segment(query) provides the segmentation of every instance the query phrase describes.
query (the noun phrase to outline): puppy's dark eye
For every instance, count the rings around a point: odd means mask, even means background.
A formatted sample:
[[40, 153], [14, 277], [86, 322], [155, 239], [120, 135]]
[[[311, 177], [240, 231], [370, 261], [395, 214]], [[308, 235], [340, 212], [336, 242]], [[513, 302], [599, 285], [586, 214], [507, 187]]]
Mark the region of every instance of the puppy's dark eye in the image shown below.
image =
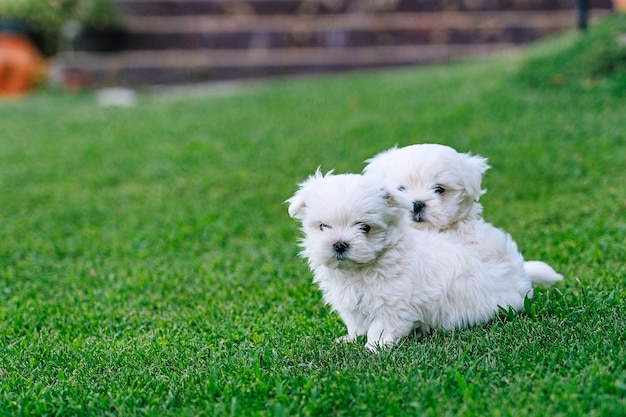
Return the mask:
[[446, 191], [445, 190], [444, 188], [440, 186], [437, 186], [433, 189], [436, 194], [442, 194]]
[[368, 234], [370, 232], [371, 228], [371, 226], [367, 224], [363, 223], [361, 223], [360, 225], [359, 223], [359, 228], [364, 234]]
[[319, 227], [321, 231], [324, 231], [325, 229], [329, 229], [333, 228], [329, 225], [324, 223], [321, 223]]
[[400, 191], [404, 191], [407, 189], [403, 186], [399, 186], [397, 189]]

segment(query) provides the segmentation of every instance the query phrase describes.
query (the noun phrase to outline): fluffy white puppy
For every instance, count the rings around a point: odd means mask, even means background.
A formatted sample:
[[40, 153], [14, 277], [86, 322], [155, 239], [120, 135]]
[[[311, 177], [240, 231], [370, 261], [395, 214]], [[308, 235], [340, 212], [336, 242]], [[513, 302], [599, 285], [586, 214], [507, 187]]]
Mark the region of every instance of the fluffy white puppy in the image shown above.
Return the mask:
[[[395, 147], [383, 152], [368, 160], [364, 171], [365, 175], [378, 177], [394, 185], [412, 201], [409, 211], [412, 227], [423, 230], [435, 230], [451, 234], [455, 238], [474, 246], [484, 260], [515, 259], [520, 256], [516, 244], [508, 234], [483, 220], [481, 216], [482, 206], [477, 202], [484, 192], [481, 188], [482, 175], [489, 167], [485, 158], [457, 152], [452, 147], [436, 144], [417, 144], [401, 148]], [[549, 285], [563, 278], [550, 267], [541, 261], [528, 261], [523, 267], [534, 284]]]
[[306, 259], [325, 300], [340, 316], [347, 327], [347, 334], [337, 340], [354, 341], [358, 335], [367, 335], [367, 348], [371, 350], [395, 343], [413, 331], [426, 332], [436, 328], [449, 330], [486, 322], [498, 314], [499, 308], [523, 309], [525, 296], [532, 297], [532, 284], [522, 269], [523, 258], [489, 261], [483, 261], [473, 247], [455, 241], [448, 234], [411, 228], [406, 212], [412, 202], [396, 190], [387, 188], [376, 178], [353, 174], [337, 175], [330, 173], [324, 176], [319, 171], [308, 178], [288, 201], [290, 217], [301, 221], [303, 233], [301, 255]]

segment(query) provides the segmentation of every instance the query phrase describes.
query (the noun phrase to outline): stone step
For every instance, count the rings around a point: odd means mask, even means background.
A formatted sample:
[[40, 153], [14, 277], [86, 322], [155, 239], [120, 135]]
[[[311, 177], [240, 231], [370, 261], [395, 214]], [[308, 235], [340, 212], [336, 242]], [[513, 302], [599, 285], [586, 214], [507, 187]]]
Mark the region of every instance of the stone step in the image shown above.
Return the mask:
[[[520, 11], [529, 10], [538, 11], [576, 9], [576, 0], [117, 0], [121, 11], [127, 15], [163, 15], [172, 16], [195, 15], [277, 15], [314, 14], [318, 15], [331, 14], [386, 12], [394, 11], [403, 12], [447, 11]], [[611, 0], [590, 0], [590, 7], [606, 9], [611, 7]]]
[[292, 30], [304, 27], [322, 30], [353, 29], [375, 30], [382, 27], [412, 28], [438, 28], [442, 27], [459, 28], [468, 28], [483, 25], [496, 28], [514, 25], [534, 25], [547, 26], [571, 23], [575, 15], [573, 10], [530, 12], [519, 11], [497, 12], [438, 12], [334, 15], [317, 16], [303, 15], [286, 17], [274, 15], [270, 16], [207, 16], [157, 17], [129, 16], [125, 20], [129, 30], [174, 32], [196, 30], [210, 31], [269, 30]]
[[294, 48], [270, 50], [194, 50], [140, 51], [102, 55], [83, 53], [66, 54], [62, 58], [62, 64], [67, 73], [78, 73], [87, 78], [82, 81], [88, 85], [159, 85], [255, 78], [265, 78], [291, 74], [306, 74], [335, 71], [436, 63], [464, 57], [483, 55], [513, 47], [513, 44], [502, 44], [488, 45], [438, 45], [382, 46], [344, 48]]
[[212, 16], [160, 17], [129, 17], [126, 23], [128, 29], [127, 46], [130, 50], [141, 49], [163, 50], [173, 48], [186, 49], [207, 48], [222, 49], [245, 48], [330, 47], [341, 47], [379, 45], [443, 44], [452, 43], [460, 44], [481, 43], [524, 43], [576, 26], [576, 15], [570, 11], [553, 11], [549, 12], [501, 12], [496, 14], [487, 12], [439, 12], [356, 15], [294, 16], [287, 19], [281, 16], [260, 16], [216, 17]]
[[[59, 57], [60, 72], [69, 84], [78, 86], [133, 85], [146, 85], [203, 82], [373, 68], [431, 63], [484, 54], [512, 47], [576, 26], [575, 0], [167, 0], [117, 0], [127, 32], [125, 52], [112, 54], [66, 53]], [[591, 13], [596, 17], [610, 8], [609, 0], [589, 0], [599, 8]]]

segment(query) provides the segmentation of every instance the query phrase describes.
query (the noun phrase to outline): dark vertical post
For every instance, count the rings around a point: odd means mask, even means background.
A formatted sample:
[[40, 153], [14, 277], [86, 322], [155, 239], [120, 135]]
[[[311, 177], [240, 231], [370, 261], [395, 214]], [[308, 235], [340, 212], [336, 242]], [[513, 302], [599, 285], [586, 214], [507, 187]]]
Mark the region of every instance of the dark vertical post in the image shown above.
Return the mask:
[[580, 30], [584, 30], [587, 28], [588, 18], [589, 0], [577, 0], [578, 23], [578, 27]]

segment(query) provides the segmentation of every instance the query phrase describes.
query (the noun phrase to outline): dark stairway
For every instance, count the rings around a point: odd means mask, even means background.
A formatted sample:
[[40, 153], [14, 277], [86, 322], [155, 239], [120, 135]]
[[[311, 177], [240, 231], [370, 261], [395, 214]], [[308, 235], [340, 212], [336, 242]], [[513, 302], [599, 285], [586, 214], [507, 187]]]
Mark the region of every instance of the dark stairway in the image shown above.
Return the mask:
[[[65, 72], [88, 86], [177, 84], [255, 78], [432, 63], [489, 53], [536, 40], [547, 35], [576, 27], [576, 0], [115, 0], [127, 31], [124, 52], [99, 54], [76, 51], [62, 54], [59, 60]], [[610, 8], [610, 0], [591, 0], [594, 17]]]

